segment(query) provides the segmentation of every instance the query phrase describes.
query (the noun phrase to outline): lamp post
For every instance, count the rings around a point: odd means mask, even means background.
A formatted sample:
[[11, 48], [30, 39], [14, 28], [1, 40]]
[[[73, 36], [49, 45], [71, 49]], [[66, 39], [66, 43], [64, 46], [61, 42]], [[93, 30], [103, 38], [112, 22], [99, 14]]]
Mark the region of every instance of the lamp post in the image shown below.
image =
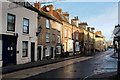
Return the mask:
[[118, 65], [117, 70], [118, 78], [120, 78], [120, 25], [118, 25], [120, 24], [116, 25], [113, 33], [115, 35], [114, 40], [118, 42]]

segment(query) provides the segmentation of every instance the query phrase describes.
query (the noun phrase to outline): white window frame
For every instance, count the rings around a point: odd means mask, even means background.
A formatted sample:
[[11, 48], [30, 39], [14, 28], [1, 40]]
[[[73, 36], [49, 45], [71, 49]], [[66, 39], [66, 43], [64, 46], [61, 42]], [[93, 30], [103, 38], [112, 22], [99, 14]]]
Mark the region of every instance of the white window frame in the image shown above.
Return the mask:
[[70, 29], [68, 33], [69, 37], [70, 39], [71, 37], [71, 31]]
[[61, 26], [58, 22], [58, 30], [61, 31]]
[[64, 32], [64, 37], [67, 37], [67, 29], [65, 27]]
[[[27, 57], [28, 55], [28, 41], [22, 41], [22, 57]], [[23, 50], [25, 49], [27, 50], [24, 56]], [[24, 43], [27, 43], [26, 49], [25, 46], [24, 45], [23, 47]]]
[[46, 21], [46, 28], [48, 28], [49, 30], [50, 26], [50, 22], [47, 18]]
[[76, 42], [75, 45], [75, 50], [78, 51], [80, 50], [80, 47], [79, 42]]
[[45, 46], [45, 56], [50, 56], [50, 47], [49, 46]]
[[[25, 34], [29, 34], [29, 19], [25, 18], [23, 18], [23, 33]], [[27, 24], [24, 22], [27, 21]]]
[[76, 40], [78, 40], [78, 32], [76, 32]]
[[57, 42], [60, 43], [61, 43], [61, 39], [59, 34], [57, 37]]
[[[56, 48], [57, 50], [56, 49], [56, 54], [61, 54], [61, 46], [57, 46]], [[58, 52], [57, 53], [57, 51], [58, 51]]]
[[46, 33], [46, 42], [50, 42], [50, 34], [48, 33]]

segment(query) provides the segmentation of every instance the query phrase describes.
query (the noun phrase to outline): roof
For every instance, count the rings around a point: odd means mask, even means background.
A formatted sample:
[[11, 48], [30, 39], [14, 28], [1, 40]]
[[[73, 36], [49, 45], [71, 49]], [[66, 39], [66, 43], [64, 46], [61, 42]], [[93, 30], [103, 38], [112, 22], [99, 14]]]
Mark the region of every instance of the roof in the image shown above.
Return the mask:
[[43, 11], [40, 11], [34, 7], [33, 8], [33, 4], [32, 6], [29, 2], [12, 2], [14, 3], [24, 7], [30, 10], [37, 12], [39, 15], [47, 18], [53, 20], [62, 24], [63, 23], [56, 18], [50, 15], [50, 14]]
[[55, 11], [61, 19], [61, 20], [70, 24], [68, 20], [65, 16], [60, 13], [56, 11]]
[[39, 11], [39, 15], [47, 18], [58, 22], [62, 24], [62, 22], [48, 13], [44, 11]]
[[79, 25], [87, 25], [88, 26], [87, 22], [83, 22], [79, 23]]

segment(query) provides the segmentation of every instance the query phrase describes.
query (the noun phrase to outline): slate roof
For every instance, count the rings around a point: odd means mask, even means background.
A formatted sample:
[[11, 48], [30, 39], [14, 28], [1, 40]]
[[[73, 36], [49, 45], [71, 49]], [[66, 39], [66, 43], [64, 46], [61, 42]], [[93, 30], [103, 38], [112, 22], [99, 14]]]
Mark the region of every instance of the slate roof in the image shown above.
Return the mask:
[[34, 7], [33, 8], [33, 4], [32, 6], [29, 2], [12, 2], [26, 8], [33, 11], [37, 12], [39, 15], [47, 18], [58, 22], [62, 24], [62, 22], [56, 18], [50, 15], [50, 14], [43, 11], [40, 11]]

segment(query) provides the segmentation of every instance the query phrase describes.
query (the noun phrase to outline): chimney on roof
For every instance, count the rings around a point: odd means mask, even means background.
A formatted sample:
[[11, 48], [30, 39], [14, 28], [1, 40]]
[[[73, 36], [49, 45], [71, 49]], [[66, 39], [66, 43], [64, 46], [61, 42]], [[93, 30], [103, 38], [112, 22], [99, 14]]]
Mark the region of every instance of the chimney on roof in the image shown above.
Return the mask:
[[39, 10], [40, 10], [41, 6], [41, 4], [40, 3], [36, 1], [36, 3], [34, 3], [34, 7]]
[[76, 18], [78, 19], [78, 15]]
[[65, 17], [69, 17], [69, 13], [67, 12], [63, 12], [63, 14]]
[[102, 31], [96, 31], [96, 34], [102, 35]]
[[59, 11], [57, 12], [62, 13], [62, 9], [60, 8], [61, 9], [56, 9], [56, 11]]
[[43, 6], [41, 9], [46, 12], [47, 12], [52, 15], [53, 15], [54, 6], [52, 5], [46, 5], [48, 6]]

